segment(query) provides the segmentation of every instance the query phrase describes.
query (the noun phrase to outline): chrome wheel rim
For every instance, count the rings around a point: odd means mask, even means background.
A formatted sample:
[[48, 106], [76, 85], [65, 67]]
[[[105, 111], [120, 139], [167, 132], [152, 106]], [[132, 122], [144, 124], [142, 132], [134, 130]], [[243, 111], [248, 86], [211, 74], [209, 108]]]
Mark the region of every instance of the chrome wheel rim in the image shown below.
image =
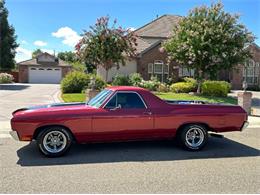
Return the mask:
[[204, 134], [202, 130], [199, 128], [197, 127], [193, 127], [189, 129], [186, 134], [186, 142], [190, 147], [194, 148], [198, 147], [203, 143], [204, 139]]
[[67, 139], [64, 133], [63, 133], [59, 131], [52, 131], [48, 133], [44, 136], [43, 143], [43, 145], [46, 150], [51, 153], [56, 153], [60, 152], [65, 148], [67, 143]]

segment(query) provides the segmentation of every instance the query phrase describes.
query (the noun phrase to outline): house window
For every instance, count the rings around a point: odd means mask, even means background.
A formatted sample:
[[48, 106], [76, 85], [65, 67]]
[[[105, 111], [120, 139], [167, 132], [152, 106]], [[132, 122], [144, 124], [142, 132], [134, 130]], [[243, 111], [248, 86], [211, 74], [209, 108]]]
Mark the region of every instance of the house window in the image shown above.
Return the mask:
[[153, 76], [157, 77], [159, 81], [165, 82], [164, 81], [168, 78], [169, 72], [169, 65], [164, 64], [163, 61], [159, 60], [155, 60], [157, 61], [154, 61], [154, 63], [149, 63], [148, 66], [148, 70], [149, 78], [151, 78]]
[[254, 62], [254, 60], [250, 59], [252, 60], [247, 61], [244, 66], [243, 71], [243, 80], [246, 80], [248, 84], [256, 84], [258, 83], [259, 71], [259, 63]]
[[180, 65], [179, 70], [179, 77], [194, 77], [194, 69], [190, 69], [185, 67], [181, 67]]

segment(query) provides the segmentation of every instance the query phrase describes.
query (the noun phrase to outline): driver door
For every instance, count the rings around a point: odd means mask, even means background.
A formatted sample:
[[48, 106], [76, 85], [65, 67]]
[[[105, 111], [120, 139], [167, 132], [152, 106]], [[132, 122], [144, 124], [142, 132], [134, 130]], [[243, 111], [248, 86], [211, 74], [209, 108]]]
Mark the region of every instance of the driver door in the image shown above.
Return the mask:
[[117, 91], [114, 95], [108, 102], [101, 110], [101, 112], [92, 119], [93, 134], [97, 136], [96, 138], [103, 141], [118, 140], [130, 140], [141, 139], [146, 137], [150, 135], [153, 130], [153, 117], [151, 111], [147, 107], [141, 96], [137, 92], [121, 91]]

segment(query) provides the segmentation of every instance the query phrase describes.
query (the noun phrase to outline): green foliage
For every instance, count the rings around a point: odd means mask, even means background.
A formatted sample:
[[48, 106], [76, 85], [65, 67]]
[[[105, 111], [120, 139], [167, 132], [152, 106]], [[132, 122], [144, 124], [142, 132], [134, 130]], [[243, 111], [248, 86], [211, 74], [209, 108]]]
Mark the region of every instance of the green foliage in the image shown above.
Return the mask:
[[193, 83], [195, 85], [197, 85], [197, 81], [193, 78], [188, 77], [184, 77], [183, 80], [183, 81]]
[[131, 84], [130, 80], [128, 76], [118, 75], [116, 75], [113, 79], [112, 83], [111, 84], [115, 86], [130, 86]]
[[130, 82], [133, 86], [139, 86], [139, 85], [142, 81], [143, 79], [139, 73], [134, 73], [129, 76]]
[[[94, 86], [92, 86], [94, 89], [99, 90], [104, 89], [106, 86], [107, 85], [105, 81], [100, 77], [96, 75], [95, 74], [94, 79], [95, 81]], [[91, 88], [90, 85], [89, 88]]]
[[193, 83], [189, 82], [179, 82], [175, 83], [170, 86], [170, 90], [175, 93], [188, 93], [194, 91], [195, 91], [196, 88], [195, 87]]
[[32, 53], [32, 58], [36, 58], [36, 56], [42, 53], [43, 53], [41, 49], [37, 48], [39, 49], [34, 50]]
[[244, 62], [250, 55], [249, 50], [244, 49], [246, 45], [252, 43], [254, 39], [253, 35], [246, 29], [246, 27], [238, 22], [239, 16], [225, 12], [221, 3], [213, 4], [209, 7], [203, 6], [191, 10], [187, 17], [181, 18], [178, 24], [174, 27], [172, 37], [163, 45], [171, 60], [174, 60], [181, 65], [186, 66], [191, 69], [195, 69], [195, 76], [199, 83], [199, 87], [206, 74], [210, 76], [211, 79], [216, 77], [217, 72], [222, 69], [230, 69], [236, 65]]
[[71, 63], [73, 70], [81, 72], [85, 72], [86, 68], [86, 66], [78, 61], [74, 62], [71, 62]]
[[177, 93], [187, 93], [195, 91], [195, 90], [197, 87], [197, 81], [195, 79], [187, 77], [186, 77], [181, 80], [183, 80], [182, 82], [178, 82], [171, 85], [170, 88], [171, 91]]
[[169, 90], [169, 86], [168, 85], [164, 83], [160, 83], [157, 87], [156, 91], [161, 92], [168, 92]]
[[231, 86], [228, 82], [222, 81], [204, 81], [202, 84], [202, 94], [204, 95], [211, 96], [222, 97], [226, 97], [231, 88]]
[[109, 22], [109, 17], [102, 17], [97, 19], [96, 25], [90, 27], [91, 31], [84, 31], [83, 37], [75, 47], [80, 58], [80, 59], [88, 64], [92, 64], [102, 66], [106, 71], [106, 82], [107, 80], [107, 74], [108, 70], [115, 66], [119, 67], [119, 64], [125, 65], [125, 61], [127, 57], [135, 56], [135, 51], [136, 39], [135, 35], [128, 30], [126, 30], [121, 27], [117, 27], [116, 19], [110, 27]]
[[0, 83], [12, 83], [14, 79], [12, 75], [5, 73], [0, 73]]
[[89, 85], [90, 79], [89, 75], [86, 74], [81, 72], [74, 71], [69, 73], [65, 76], [61, 82], [61, 88], [63, 93], [78, 93], [83, 92], [81, 91]]
[[59, 52], [58, 54], [58, 58], [59, 58], [64, 61], [72, 63], [72, 62], [76, 62], [78, 61], [77, 57], [75, 53], [71, 51], [66, 51], [64, 52]]
[[6, 1], [2, 0], [0, 2], [0, 69], [3, 70], [12, 70], [15, 66], [15, 60], [16, 49], [19, 45], [16, 42], [17, 37], [15, 34], [15, 30], [13, 26], [9, 25], [8, 18], [8, 11], [5, 6], [5, 2]]
[[151, 91], [156, 91], [158, 87], [158, 86], [160, 83], [158, 81], [152, 80], [147, 81], [143, 80], [142, 81], [139, 86], [140, 87], [145, 88]]

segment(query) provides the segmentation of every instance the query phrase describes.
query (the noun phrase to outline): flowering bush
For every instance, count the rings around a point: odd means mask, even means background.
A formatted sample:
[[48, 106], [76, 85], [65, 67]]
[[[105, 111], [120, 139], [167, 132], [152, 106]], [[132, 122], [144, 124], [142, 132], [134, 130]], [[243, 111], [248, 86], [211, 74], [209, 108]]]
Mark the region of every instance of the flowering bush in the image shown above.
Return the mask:
[[14, 78], [11, 74], [5, 73], [0, 73], [0, 83], [12, 83], [14, 79]]
[[139, 85], [142, 81], [143, 80], [140, 74], [138, 73], [134, 73], [132, 74], [131, 74], [129, 78], [132, 85], [135, 86], [139, 86]]
[[160, 83], [157, 88], [156, 91], [161, 92], [168, 92], [169, 90], [169, 86], [168, 85], [164, 83]]

